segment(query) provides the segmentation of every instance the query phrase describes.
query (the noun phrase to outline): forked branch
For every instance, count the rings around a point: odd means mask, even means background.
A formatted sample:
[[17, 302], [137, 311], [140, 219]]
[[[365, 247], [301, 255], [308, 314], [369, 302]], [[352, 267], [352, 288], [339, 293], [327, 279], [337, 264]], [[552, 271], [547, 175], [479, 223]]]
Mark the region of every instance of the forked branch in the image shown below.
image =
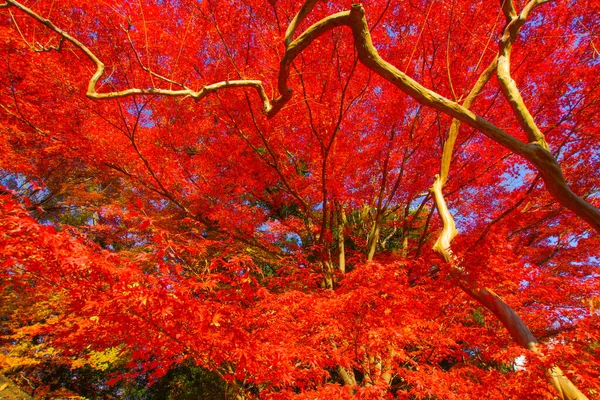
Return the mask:
[[188, 96], [196, 100], [200, 100], [210, 94], [222, 89], [247, 87], [254, 88], [257, 92], [263, 104], [263, 109], [265, 113], [269, 113], [272, 107], [269, 99], [264, 89], [262, 81], [258, 80], [232, 80], [219, 82], [207, 85], [196, 91], [190, 89], [174, 90], [155, 88], [132, 88], [120, 91], [104, 92], [99, 93], [95, 90], [98, 82], [104, 74], [105, 66], [101, 60], [85, 45], [65, 31], [59, 28], [49, 20], [41, 16], [32, 10], [16, 1], [12, 0], [8, 0], [2, 7], [13, 6], [56, 33], [82, 51], [91, 62], [95, 64], [96, 70], [88, 84], [86, 96], [91, 99], [109, 99], [120, 98], [137, 95], [158, 95], [174, 97], [184, 97]]
[[[285, 39], [286, 51], [280, 65], [277, 88], [281, 96], [270, 102], [261, 80], [236, 80], [219, 82], [207, 85], [196, 91], [190, 89], [174, 90], [155, 88], [133, 88], [117, 91], [98, 93], [95, 88], [104, 74], [105, 65], [89, 48], [45, 18], [14, 0], [6, 0], [0, 8], [14, 6], [60, 36], [83, 52], [97, 69], [89, 81], [86, 96], [92, 99], [108, 99], [139, 95], [186, 96], [199, 100], [220, 89], [250, 87], [256, 90], [263, 104], [263, 110], [268, 117], [273, 117], [292, 97], [293, 90], [288, 86], [291, 66], [296, 57], [317, 38], [335, 27], [346, 26], [352, 30], [355, 46], [362, 64], [391, 83], [423, 105], [436, 109], [454, 118], [442, 159], [442, 166], [431, 190], [445, 226], [435, 248], [462, 276], [462, 268], [451, 252], [450, 244], [456, 233], [456, 227], [443, 197], [442, 189], [447, 179], [452, 150], [461, 121], [529, 161], [537, 168], [552, 196], [600, 232], [600, 211], [573, 193], [566, 183], [559, 165], [550, 152], [543, 136], [535, 124], [510, 74], [510, 50], [529, 13], [547, 0], [531, 0], [518, 15], [511, 0], [504, 0], [501, 6], [508, 21], [500, 45], [499, 57], [484, 72], [463, 104], [452, 101], [424, 87], [391, 64], [380, 57], [372, 42], [363, 7], [355, 3], [350, 10], [329, 16], [312, 25], [293, 41], [296, 29], [315, 6], [317, 0], [307, 0], [286, 31]], [[508, 100], [518, 121], [528, 136], [529, 143], [524, 143], [469, 110], [471, 103], [489, 79], [495, 69], [498, 73], [501, 89]], [[531, 350], [537, 351], [537, 341], [516, 313], [490, 289], [477, 289], [465, 283], [465, 290], [498, 317], [518, 343]], [[562, 374], [558, 368], [553, 368], [550, 374], [562, 396], [567, 399], [587, 399]]]
[[[292, 98], [293, 91], [287, 84], [290, 66], [294, 59], [318, 37], [337, 26], [348, 26], [352, 31], [360, 62], [371, 70], [390, 82], [421, 104], [438, 110], [462, 122], [483, 133], [491, 139], [531, 162], [540, 173], [550, 194], [560, 203], [591, 225], [596, 231], [600, 233], [600, 211], [571, 191], [556, 160], [547, 149], [542, 134], [532, 133], [530, 143], [524, 143], [493, 124], [472, 112], [466, 107], [450, 100], [424, 87], [391, 64], [382, 59], [373, 45], [362, 5], [354, 4], [350, 11], [342, 12], [326, 17], [311, 26], [295, 40], [289, 44], [280, 65], [278, 84], [280, 97], [273, 101], [273, 107], [267, 116], [272, 117]], [[538, 5], [547, 0], [533, 0], [520, 15], [525, 16]]]
[[[460, 125], [460, 120], [453, 119], [447, 140], [444, 144], [440, 168], [440, 174], [436, 175], [434, 182], [430, 190], [433, 195], [435, 204], [443, 223], [443, 227], [433, 248], [451, 266], [454, 276], [458, 279], [460, 287], [471, 297], [477, 301], [496, 316], [519, 345], [541, 356], [538, 341], [518, 314], [499, 296], [491, 289], [478, 287], [470, 281], [461, 262], [453, 253], [451, 249], [451, 242], [458, 233], [453, 217], [449, 211], [443, 195], [443, 188], [447, 180], [453, 149]], [[566, 400], [587, 400], [586, 396], [564, 375], [559, 367], [555, 366], [546, 371], [550, 381], [557, 390], [562, 398]], [[480, 76], [462, 106], [469, 109], [476, 98], [496, 70], [500, 73], [501, 67], [497, 56], [492, 63]], [[502, 4], [507, 19], [516, 18], [516, 13], [512, 1], [506, 0]], [[515, 93], [521, 98], [513, 82]], [[546, 145], [542, 134], [542, 141], [537, 143]], [[527, 111], [526, 107], [521, 102], [521, 106]], [[501, 61], [503, 56], [502, 50], [500, 56]]]
[[542, 132], [540, 131], [526, 105], [516, 84], [511, 75], [510, 68], [510, 58], [512, 46], [517, 38], [519, 32], [525, 23], [531, 12], [538, 6], [546, 2], [545, 0], [532, 0], [525, 6], [518, 16], [511, 0], [504, 0], [503, 4], [503, 8], [507, 21], [503, 34], [499, 44], [499, 52], [497, 72], [498, 79], [501, 90], [504, 96], [510, 105], [517, 120], [527, 136], [530, 143], [534, 143], [539, 145], [549, 151], [549, 147]]
[[[292, 89], [287, 85], [292, 61], [318, 37], [337, 26], [348, 26], [352, 31], [356, 48], [361, 63], [393, 84], [421, 104], [438, 110], [478, 130], [496, 142], [528, 160], [537, 168], [546, 184], [548, 190], [555, 199], [591, 225], [596, 231], [600, 232], [600, 211], [573, 193], [567, 185], [559, 165], [554, 157], [541, 145], [539, 140], [526, 144], [462, 106], [424, 87], [391, 64], [382, 59], [373, 45], [362, 5], [356, 4], [348, 11], [329, 16], [314, 24], [288, 45], [280, 66], [278, 85], [279, 97], [271, 102], [266, 94], [261, 80], [239, 80], [220, 82], [205, 86], [200, 91], [151, 88], [143, 89], [135, 88], [105, 93], [98, 93], [95, 88], [104, 72], [104, 64], [82, 43], [30, 9], [13, 0], [7, 0], [6, 4], [16, 7], [61, 36], [78, 48], [96, 65], [96, 70], [88, 84], [87, 97], [94, 99], [106, 99], [138, 95], [186, 96], [199, 100], [220, 89], [240, 87], [252, 87], [256, 90], [263, 104], [263, 109], [268, 117], [273, 117], [292, 97]], [[547, 0], [533, 0], [527, 7], [533, 8]], [[307, 10], [314, 6], [314, 1], [309, 0]], [[292, 28], [287, 37], [291, 38], [294, 32]], [[305, 17], [300, 18], [300, 12], [295, 20], [299, 21]]]

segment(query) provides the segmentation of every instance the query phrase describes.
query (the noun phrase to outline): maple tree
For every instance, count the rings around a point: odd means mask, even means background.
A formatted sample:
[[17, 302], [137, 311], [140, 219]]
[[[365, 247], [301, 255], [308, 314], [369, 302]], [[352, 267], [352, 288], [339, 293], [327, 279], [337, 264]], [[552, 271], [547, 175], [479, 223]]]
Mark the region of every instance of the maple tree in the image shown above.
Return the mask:
[[172, 379], [180, 399], [188, 392], [180, 385], [192, 375], [212, 384], [191, 396], [214, 390], [239, 398], [395, 398], [418, 399], [486, 398], [587, 399], [600, 393], [600, 241], [600, 145], [599, 2], [531, 0], [494, 2], [449, 0], [375, 1], [363, 5], [340, 2], [243, 1], [31, 2], [8, 0], [1, 4], [0, 147], [0, 233], [4, 348], [0, 367], [26, 375], [43, 391], [51, 388], [38, 377], [47, 365], [79, 371], [68, 381], [87, 379], [110, 383]]

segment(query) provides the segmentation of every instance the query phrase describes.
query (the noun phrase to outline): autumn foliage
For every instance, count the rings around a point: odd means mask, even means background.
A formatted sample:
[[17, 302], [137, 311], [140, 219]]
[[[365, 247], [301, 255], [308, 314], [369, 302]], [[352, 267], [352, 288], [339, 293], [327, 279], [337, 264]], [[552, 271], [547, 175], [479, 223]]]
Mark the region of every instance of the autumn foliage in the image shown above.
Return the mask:
[[172, 398], [360, 399], [591, 399], [600, 396], [600, 128], [600, 1], [505, 0], [501, 2], [454, 0], [373, 1], [360, 5], [341, 2], [170, 0], [103, 2], [6, 0], [0, 12], [0, 370], [39, 397], [61, 388], [87, 397], [150, 398], [161, 389]]

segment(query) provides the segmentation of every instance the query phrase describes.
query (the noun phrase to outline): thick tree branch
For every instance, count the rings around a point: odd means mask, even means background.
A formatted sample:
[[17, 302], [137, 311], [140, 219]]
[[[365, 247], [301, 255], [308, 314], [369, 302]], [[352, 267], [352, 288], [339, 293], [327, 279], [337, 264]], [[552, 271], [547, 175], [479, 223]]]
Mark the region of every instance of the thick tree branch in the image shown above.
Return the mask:
[[501, 0], [501, 2], [502, 10], [507, 20], [507, 22], [509, 22], [518, 15], [517, 14], [517, 13], [512, 0]]
[[[460, 127], [461, 121], [457, 119], [453, 119], [451, 126], [449, 130], [448, 137], [444, 144], [440, 172], [441, 185], [444, 186], [447, 181], [453, 151]], [[464, 108], [469, 109], [483, 88], [491, 78], [496, 70], [497, 66], [497, 56], [490, 65], [484, 70], [467, 96], [463, 103]]]
[[286, 31], [284, 40], [286, 49], [292, 41], [295, 32], [300, 24], [308, 15], [313, 9], [316, 4], [319, 0], [306, 0], [299, 12], [295, 15], [293, 19], [290, 23]]
[[[280, 64], [278, 87], [280, 97], [270, 102], [261, 80], [240, 80], [220, 82], [205, 86], [199, 91], [185, 90], [145, 89], [133, 88], [115, 92], [103, 93], [96, 92], [95, 86], [104, 72], [104, 65], [87, 47], [51, 22], [14, 0], [7, 0], [7, 3], [21, 10], [48, 28], [62, 36], [82, 51], [96, 66], [96, 70], [88, 85], [87, 97], [94, 99], [103, 99], [142, 95], [187, 96], [199, 100], [211, 93], [225, 88], [244, 87], [254, 87], [263, 103], [263, 111], [271, 118], [292, 98], [292, 89], [287, 86], [290, 70], [290, 66], [294, 59], [318, 37], [335, 27], [344, 25], [351, 28], [360, 61], [367, 67], [389, 81], [421, 104], [431, 107], [455, 118], [482, 132], [488, 137], [531, 162], [540, 172], [551, 195], [563, 205], [590, 224], [596, 231], [600, 232], [600, 211], [572, 192], [567, 185], [558, 163], [548, 151], [536, 143], [526, 144], [462, 106], [424, 87], [381, 58], [373, 45], [362, 5], [356, 4], [348, 11], [331, 15], [314, 24], [301, 34], [297, 39], [290, 43]], [[534, 0], [527, 5], [529, 12], [536, 6], [545, 2], [545, 0]]]
[[[540, 142], [539, 138], [528, 144], [522, 142], [488, 121], [473, 113], [468, 108], [450, 100], [424, 87], [391, 64], [382, 59], [373, 45], [362, 5], [355, 4], [350, 11], [342, 12], [329, 16], [314, 24], [288, 46], [286, 53], [280, 64], [280, 70], [278, 82], [279, 98], [273, 101], [273, 107], [267, 116], [272, 117], [292, 98], [292, 89], [288, 87], [289, 68], [294, 59], [318, 37], [337, 26], [347, 26], [351, 28], [360, 61], [368, 68], [393, 84], [421, 104], [443, 112], [483, 133], [491, 139], [531, 162], [539, 171], [551, 195], [561, 204], [590, 224], [596, 231], [600, 232], [600, 211], [572, 192], [566, 182], [559, 165], [552, 155], [542, 146], [546, 141]], [[536, 6], [543, 4], [546, 0], [534, 0], [528, 4], [521, 14], [527, 16]]]
[[445, 200], [442, 193], [443, 182], [440, 175], [436, 174], [435, 179], [430, 191], [433, 195], [435, 204], [443, 224], [443, 227], [433, 247], [434, 250], [443, 257], [446, 262], [450, 262], [453, 257], [450, 247], [452, 241], [458, 233], [453, 217], [449, 211]]
[[369, 68], [383, 77], [422, 104], [441, 111], [459, 120], [480, 131], [493, 140], [531, 162], [539, 171], [546, 184], [548, 190], [555, 199], [591, 225], [596, 231], [600, 232], [600, 211], [573, 193], [567, 185], [558, 163], [548, 151], [536, 143], [526, 144], [515, 138], [493, 124], [485, 120], [464, 107], [424, 87], [381, 58], [372, 43], [364, 15], [364, 9], [359, 5], [354, 5], [348, 17], [348, 23], [352, 29], [360, 60]]
[[[448, 139], [444, 144], [440, 169], [440, 174], [436, 175], [434, 182], [430, 190], [434, 197], [434, 201], [443, 223], [443, 227], [433, 248], [440, 255], [451, 265], [454, 275], [458, 278], [460, 287], [470, 296], [494, 314], [505, 327], [511, 336], [519, 345], [540, 355], [539, 342], [516, 312], [499, 296], [493, 290], [484, 287], [480, 288], [469, 280], [465, 273], [463, 266], [451, 250], [451, 242], [458, 233], [454, 220], [448, 209], [442, 190], [447, 180], [454, 145], [461, 121], [454, 119], [451, 126]], [[560, 368], [555, 366], [548, 371], [548, 377], [563, 399], [570, 400], [584, 400], [588, 399], [568, 378], [564, 376]], [[469, 108], [497, 68], [499, 72], [501, 56], [496, 58], [488, 68], [482, 73], [463, 104], [464, 108]], [[508, 19], [510, 15], [516, 14], [511, 1], [505, 0], [503, 8]]]
[[229, 88], [250, 87], [255, 89], [263, 103], [263, 109], [267, 114], [271, 109], [271, 105], [268, 97], [260, 80], [234, 80], [214, 83], [203, 87], [197, 91], [189, 89], [177, 90], [172, 90], [156, 88], [132, 88], [120, 91], [100, 93], [96, 91], [96, 85], [104, 73], [105, 66], [102, 62], [89, 48], [66, 32], [56, 26], [49, 20], [41, 16], [32, 10], [13, 0], [7, 0], [7, 5], [14, 6], [59, 35], [79, 49], [85, 54], [87, 58], [95, 64], [96, 70], [88, 84], [86, 96], [91, 99], [110, 99], [119, 98], [137, 95], [160, 95], [174, 97], [188, 96], [196, 100], [200, 100], [208, 95], [221, 89]]
[[295, 58], [317, 38], [325, 33], [338, 26], [347, 25], [349, 12], [341, 12], [325, 18], [311, 26], [305, 31], [295, 40], [288, 45], [284, 56], [280, 62], [280, 67], [278, 79], [278, 90], [280, 94], [279, 98], [273, 100], [272, 109], [267, 113], [268, 117], [272, 117], [292, 98], [293, 90], [287, 84], [290, 73], [290, 67]]
[[[504, 96], [509, 103], [520, 125], [525, 132], [530, 143], [535, 143], [549, 151], [549, 147], [542, 132], [540, 131], [526, 105], [514, 80], [512, 79], [510, 69], [510, 58], [512, 47], [518, 36], [518, 33], [525, 23], [531, 11], [544, 2], [537, 0], [531, 0], [517, 17], [512, 1], [504, 0], [503, 7], [507, 20], [507, 24], [499, 44], [499, 52], [497, 72], [498, 79], [501, 90]], [[507, 10], [506, 8], [507, 3], [509, 5]]]

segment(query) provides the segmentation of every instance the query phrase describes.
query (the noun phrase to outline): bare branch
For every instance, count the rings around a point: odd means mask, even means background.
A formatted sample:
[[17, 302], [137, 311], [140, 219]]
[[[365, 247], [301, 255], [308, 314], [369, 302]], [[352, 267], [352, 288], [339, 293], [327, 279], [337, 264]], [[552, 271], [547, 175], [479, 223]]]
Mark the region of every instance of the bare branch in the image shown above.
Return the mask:
[[434, 251], [441, 255], [447, 262], [451, 261], [452, 255], [450, 247], [451, 242], [458, 233], [454, 220], [448, 208], [442, 193], [442, 189], [443, 185], [442, 178], [439, 174], [436, 174], [434, 183], [430, 190], [434, 197], [435, 204], [443, 223], [443, 228], [438, 237], [438, 238], [433, 247]]
[[509, 22], [518, 15], [517, 14], [517, 13], [512, 0], [502, 0], [501, 3], [502, 10], [507, 20], [507, 22]]
[[293, 36], [297, 28], [300, 24], [308, 15], [312, 10], [316, 4], [318, 0], [306, 0], [298, 13], [294, 17], [287, 29], [285, 35], [284, 44], [285, 42], [286, 49], [293, 40]]
[[22, 11], [37, 21], [56, 33], [82, 51], [87, 57], [91, 61], [96, 65], [96, 71], [93, 75], [88, 84], [86, 96], [91, 99], [110, 99], [126, 97], [136, 95], [159, 95], [175, 97], [181, 97], [188, 96], [198, 100], [202, 99], [208, 95], [221, 89], [230, 88], [250, 87], [256, 90], [263, 103], [263, 111], [268, 114], [272, 107], [261, 80], [236, 80], [219, 82], [204, 86], [198, 91], [194, 91], [190, 89], [178, 90], [171, 90], [155, 88], [148, 88], [144, 89], [134, 88], [118, 91], [99, 93], [96, 90], [96, 85], [104, 73], [105, 66], [102, 62], [89, 48], [66, 32], [56, 26], [49, 20], [45, 18], [14, 0], [7, 0], [7, 4], [15, 7]]
[[363, 64], [389, 81], [421, 104], [428, 106], [443, 112], [467, 124], [483, 133], [491, 139], [531, 162], [539, 171], [542, 176], [551, 195], [561, 204], [589, 223], [596, 231], [600, 232], [600, 211], [573, 193], [567, 185], [559, 165], [551, 153], [536, 143], [525, 144], [511, 135], [462, 106], [424, 87], [381, 58], [372, 43], [364, 15], [364, 9], [359, 5], [354, 5], [347, 18], [347, 23], [353, 31], [355, 42], [360, 59]]
[[[97, 68], [88, 85], [87, 97], [94, 99], [106, 99], [140, 95], [186, 96], [199, 100], [211, 93], [225, 88], [244, 87], [254, 87], [263, 103], [263, 111], [271, 118], [292, 98], [292, 89], [287, 86], [290, 70], [290, 66], [294, 59], [318, 37], [335, 27], [344, 25], [350, 27], [353, 33], [355, 45], [361, 63], [387, 80], [421, 104], [438, 110], [469, 125], [510, 150], [531, 162], [539, 171], [551, 195], [563, 205], [590, 224], [596, 231], [600, 232], [600, 211], [572, 192], [566, 183], [560, 167], [552, 155], [542, 146], [535, 142], [526, 144], [462, 106], [424, 87], [389, 63], [382, 59], [373, 45], [362, 5], [356, 4], [348, 11], [331, 15], [312, 25], [295, 40], [290, 43], [280, 64], [278, 83], [280, 97], [270, 102], [261, 80], [240, 80], [220, 82], [205, 86], [200, 91], [184, 90], [171, 90], [152, 88], [143, 89], [135, 88], [106, 93], [96, 93], [95, 86], [104, 72], [104, 65], [87, 47], [51, 22], [14, 0], [7, 0], [7, 4], [13, 5], [53, 31], [59, 34], [78, 48], [95, 64]], [[523, 10], [519, 19], [524, 16], [546, 0], [532, 0]]]
[[37, 43], [39, 46], [41, 48], [33, 51], [39, 52], [58, 51], [60, 52], [62, 50], [62, 46], [65, 38], [61, 36], [61, 37], [57, 46], [52, 46], [46, 47], [46, 46], [39, 43]]
[[[544, 2], [539, 0], [533, 0], [529, 2], [518, 16], [517, 15], [511, 0], [505, 0], [503, 4], [503, 9], [507, 18], [507, 23], [501, 40], [499, 46], [499, 52], [497, 74], [502, 93], [509, 103], [520, 125], [525, 132], [530, 143], [535, 143], [549, 151], [549, 147], [542, 132], [538, 128], [530, 112], [525, 104], [518, 88], [510, 73], [510, 58], [512, 46], [517, 38], [520, 30], [525, 23], [531, 11]], [[511, 10], [505, 10], [508, 3]]]
[[[447, 181], [453, 150], [461, 124], [461, 121], [457, 119], [453, 119], [448, 135], [448, 139], [444, 142], [440, 172], [440, 178], [442, 186], [443, 187]], [[490, 65], [484, 70], [467, 96], [463, 103], [464, 108], [469, 109], [483, 88], [491, 78], [496, 70], [497, 66], [497, 56]]]
[[293, 90], [286, 85], [289, 78], [290, 71], [290, 67], [294, 59], [318, 37], [337, 26], [347, 25], [347, 20], [350, 13], [346, 11], [335, 14], [325, 18], [311, 26], [298, 37], [298, 38], [288, 45], [284, 56], [280, 63], [280, 69], [278, 79], [278, 90], [280, 94], [279, 98], [273, 100], [272, 108], [268, 114], [268, 117], [273, 117], [292, 97]]

